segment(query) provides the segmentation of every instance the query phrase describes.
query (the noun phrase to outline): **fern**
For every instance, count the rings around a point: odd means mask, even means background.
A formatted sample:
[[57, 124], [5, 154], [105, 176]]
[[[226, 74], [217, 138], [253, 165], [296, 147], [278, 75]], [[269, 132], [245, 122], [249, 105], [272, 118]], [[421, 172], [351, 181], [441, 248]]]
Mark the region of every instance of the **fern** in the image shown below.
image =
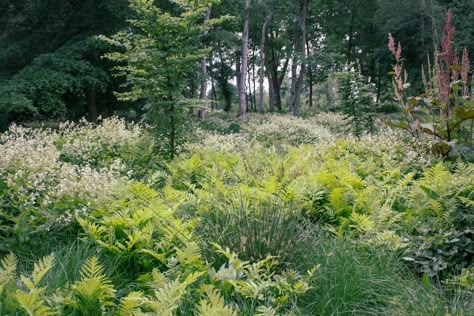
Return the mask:
[[200, 247], [194, 242], [188, 242], [184, 247], [180, 248], [176, 248], [176, 255], [178, 260], [183, 266], [201, 270], [205, 268], [205, 265], [201, 257]]
[[352, 223], [349, 226], [350, 228], [358, 231], [359, 232], [363, 233], [367, 232], [371, 230], [375, 227], [375, 222], [368, 216], [364, 214], [360, 214], [355, 212], [354, 213], [353, 212], [349, 218], [349, 219]]
[[155, 312], [160, 315], [167, 316], [172, 316], [174, 311], [178, 308], [181, 298], [185, 293], [186, 284], [182, 283], [178, 279], [173, 281], [165, 283], [163, 287], [159, 289], [154, 292], [155, 299], [152, 300], [146, 305]]
[[197, 308], [198, 316], [238, 316], [238, 311], [229, 306], [225, 306], [225, 303], [223, 298], [220, 294], [218, 290], [211, 287], [206, 288], [207, 299], [201, 300]]
[[89, 259], [82, 265], [80, 274], [81, 276], [81, 280], [76, 282], [72, 287], [73, 299], [69, 304], [83, 315], [100, 315], [105, 307], [108, 306], [113, 305], [112, 300], [114, 297], [115, 291], [110, 280], [105, 276], [103, 268], [99, 263], [97, 258], [94, 256]]
[[15, 277], [16, 270], [17, 264], [17, 260], [16, 256], [12, 253], [10, 253], [0, 261], [0, 296], [1, 296], [5, 288], [10, 282], [14, 281]]
[[44, 300], [42, 297], [42, 291], [32, 291], [28, 293], [18, 290], [15, 297], [21, 307], [25, 310], [28, 315], [33, 316], [45, 316], [56, 315], [59, 314], [49, 307], [44, 305]]
[[118, 311], [118, 315], [121, 316], [126, 316], [133, 315], [139, 312], [140, 311], [140, 307], [144, 305], [144, 303], [148, 301], [143, 292], [135, 291], [130, 293], [125, 297], [121, 299]]
[[45, 301], [43, 295], [46, 289], [38, 286], [42, 279], [48, 271], [50, 271], [54, 264], [54, 256], [50, 255], [43, 258], [34, 264], [34, 268], [31, 276], [27, 277], [23, 275], [20, 276], [21, 281], [23, 282], [29, 291], [27, 292], [18, 289], [14, 296], [22, 308], [31, 316], [45, 316], [58, 314], [52, 309], [45, 305]]
[[38, 262], [34, 264], [34, 269], [30, 278], [27, 277], [22, 275], [20, 276], [21, 280], [26, 286], [30, 291], [35, 290], [36, 286], [37, 287], [41, 280], [48, 271], [53, 267], [54, 263], [54, 257], [55, 256], [52, 255], [41, 258]]
[[255, 316], [276, 316], [278, 315], [277, 310], [273, 309], [275, 308], [264, 306], [259, 306], [257, 309], [258, 314], [255, 314]]

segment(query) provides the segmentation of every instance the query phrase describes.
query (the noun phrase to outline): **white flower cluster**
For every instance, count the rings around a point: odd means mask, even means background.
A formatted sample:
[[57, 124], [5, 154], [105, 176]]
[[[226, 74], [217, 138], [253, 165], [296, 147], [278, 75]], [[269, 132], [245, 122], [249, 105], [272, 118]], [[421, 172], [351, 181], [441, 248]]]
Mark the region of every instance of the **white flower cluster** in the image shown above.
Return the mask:
[[221, 134], [214, 132], [207, 131], [200, 129], [196, 129], [194, 132], [195, 137], [200, 141], [197, 143], [193, 142], [187, 144], [186, 149], [191, 152], [196, 151], [203, 147], [212, 149], [216, 151], [233, 152], [238, 152], [242, 153], [250, 151], [261, 146], [254, 140], [249, 139], [244, 135], [239, 133], [229, 134]]
[[81, 120], [78, 125], [72, 122], [67, 122], [60, 125], [59, 132], [61, 136], [61, 154], [65, 157], [72, 160], [87, 163], [94, 163], [97, 157], [110, 156], [116, 156], [122, 149], [136, 146], [141, 140], [143, 136], [143, 128], [136, 124], [127, 124], [124, 120], [116, 117], [112, 117], [104, 120], [97, 126], [85, 120]]
[[62, 215], [61, 215], [57, 218], [56, 219], [56, 223], [61, 226], [68, 225], [73, 221], [75, 217], [79, 216], [83, 216], [89, 213], [89, 209], [85, 206], [82, 207], [77, 209], [75, 209], [72, 211], [68, 210]]
[[[86, 205], [110, 194], [117, 183], [127, 179], [127, 171], [125, 166], [119, 158], [113, 157], [99, 167], [91, 165], [92, 159], [96, 152], [104, 149], [113, 151], [122, 146], [131, 146], [137, 142], [142, 132], [139, 126], [134, 126], [127, 128], [123, 120], [112, 118], [94, 128], [91, 124], [83, 122], [80, 127], [70, 123], [63, 125], [59, 131], [40, 129], [30, 129], [12, 125], [8, 131], [0, 136], [0, 182], [5, 183], [9, 197], [22, 207], [35, 207], [56, 212], [68, 207], [75, 208], [81, 205]], [[59, 221], [66, 224], [72, 220], [72, 213], [60, 215]], [[76, 164], [62, 159], [64, 155], [81, 159], [80, 163]]]
[[353, 136], [348, 136], [347, 138], [355, 150], [363, 151], [368, 157], [377, 157], [386, 164], [390, 164], [397, 165], [401, 167], [419, 166], [420, 167], [429, 165], [431, 161], [429, 155], [426, 155], [426, 148], [423, 148], [423, 144], [417, 140], [413, 138], [408, 139], [406, 133], [400, 130], [395, 130], [387, 127], [374, 134], [366, 134], [358, 139]]
[[331, 130], [332, 132], [341, 133], [347, 132], [348, 129], [347, 124], [346, 116], [340, 113], [321, 112], [307, 119], [313, 124], [322, 126], [327, 128]]
[[263, 116], [254, 114], [249, 116], [249, 118], [242, 126], [242, 131], [248, 138], [252, 137], [261, 142], [273, 144], [276, 141], [285, 141], [292, 145], [309, 144], [315, 144], [328, 145], [333, 143], [337, 137], [331, 131], [312, 120], [295, 117], [287, 115], [272, 114]]

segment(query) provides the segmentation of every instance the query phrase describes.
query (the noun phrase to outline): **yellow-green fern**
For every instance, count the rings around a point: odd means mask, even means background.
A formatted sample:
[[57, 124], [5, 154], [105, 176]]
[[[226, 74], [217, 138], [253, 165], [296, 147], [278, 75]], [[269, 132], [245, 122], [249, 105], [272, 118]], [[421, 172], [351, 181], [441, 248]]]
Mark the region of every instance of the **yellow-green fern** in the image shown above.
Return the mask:
[[14, 281], [15, 277], [16, 270], [17, 264], [17, 259], [16, 257], [13, 253], [9, 253], [8, 255], [3, 258], [0, 262], [0, 294], [1, 296], [5, 288], [10, 282]]

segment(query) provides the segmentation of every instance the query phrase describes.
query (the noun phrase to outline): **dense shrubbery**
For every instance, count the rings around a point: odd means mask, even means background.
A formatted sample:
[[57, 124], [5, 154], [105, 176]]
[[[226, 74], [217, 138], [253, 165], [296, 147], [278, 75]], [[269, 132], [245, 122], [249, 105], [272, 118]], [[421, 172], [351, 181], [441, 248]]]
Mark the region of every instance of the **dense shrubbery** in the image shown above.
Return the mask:
[[[454, 311], [469, 314], [474, 310], [473, 302], [465, 296], [472, 290], [473, 246], [473, 215], [474, 169], [472, 164], [441, 162], [425, 153], [425, 147], [397, 132], [386, 128], [374, 135], [344, 136], [344, 122], [329, 114], [303, 119], [278, 115], [252, 116], [244, 124], [218, 113], [202, 123], [193, 141], [186, 145], [187, 151], [168, 163], [161, 160], [153, 152], [149, 134], [145, 128], [113, 118], [105, 120], [97, 126], [65, 124], [58, 130], [26, 129], [14, 126], [0, 139], [0, 191], [1, 251], [13, 250], [17, 254], [4, 257], [0, 269], [0, 314], [29, 311], [46, 315], [53, 312], [78, 315], [107, 314], [130, 315], [134, 312], [152, 312], [164, 315], [236, 315], [317, 314], [355, 312], [372, 315], [440, 314]], [[440, 289], [430, 285], [430, 279], [446, 282], [451, 293], [446, 298]], [[424, 273], [424, 288], [407, 272], [410, 268], [417, 277]], [[415, 297], [413, 305], [400, 303]], [[58, 278], [47, 277], [58, 271]]]

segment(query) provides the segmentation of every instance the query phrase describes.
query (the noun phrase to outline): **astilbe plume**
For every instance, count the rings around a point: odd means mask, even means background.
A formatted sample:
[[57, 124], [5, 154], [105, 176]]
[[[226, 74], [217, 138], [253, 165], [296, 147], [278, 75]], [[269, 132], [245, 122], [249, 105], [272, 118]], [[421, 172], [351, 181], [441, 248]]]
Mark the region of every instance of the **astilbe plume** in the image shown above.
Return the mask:
[[[470, 68], [469, 54], [467, 48], [464, 48], [461, 59], [457, 52], [453, 47], [453, 45], [455, 34], [455, 29], [452, 23], [453, 14], [451, 10], [448, 10], [446, 17], [445, 26], [443, 30], [441, 44], [441, 53], [436, 49], [436, 55], [441, 57], [441, 61], [438, 60], [435, 64], [437, 75], [438, 93], [439, 91], [440, 100], [444, 105], [449, 106], [451, 93], [451, 84], [461, 79], [463, 83], [462, 97], [468, 97], [468, 75]], [[450, 114], [445, 110], [445, 115]]]
[[[422, 66], [422, 77], [425, 90], [423, 97], [407, 97], [406, 91], [407, 83], [407, 76], [403, 69], [401, 58], [401, 44], [396, 48], [395, 41], [392, 34], [388, 34], [388, 48], [395, 58], [397, 63], [393, 66], [394, 74], [392, 80], [395, 95], [406, 112], [406, 122], [395, 125], [409, 131], [415, 137], [425, 136], [433, 141], [440, 144], [437, 149], [443, 157], [448, 157], [449, 153], [454, 146], [453, 140], [458, 141], [460, 136], [465, 137], [464, 141], [472, 140], [472, 127], [470, 132], [463, 130], [462, 122], [474, 119], [474, 113], [467, 102], [470, 98], [468, 80], [470, 68], [469, 54], [468, 50], [464, 49], [461, 56], [454, 47], [455, 29], [452, 24], [453, 14], [449, 9], [446, 15], [445, 25], [442, 32], [441, 47], [435, 47], [434, 61], [432, 66], [428, 57], [428, 73]], [[433, 117], [433, 122], [422, 122], [421, 118], [415, 118], [415, 112], [422, 109], [417, 105], [420, 100], [433, 105], [429, 110]]]
[[395, 49], [395, 41], [391, 33], [389, 33], [388, 36], [389, 41], [388, 45], [389, 49], [394, 56], [397, 64], [393, 65], [394, 75], [392, 79], [392, 82], [396, 99], [400, 102], [403, 108], [408, 109], [405, 112], [411, 120], [415, 120], [414, 119], [412, 112], [411, 106], [408, 101], [406, 89], [409, 86], [408, 81], [408, 75], [407, 71], [403, 69], [401, 58], [402, 49], [400, 41]]
[[448, 65], [453, 64], [455, 58], [455, 54], [452, 45], [454, 41], [455, 33], [455, 28], [451, 25], [453, 14], [451, 10], [449, 10], [446, 15], [445, 26], [443, 30], [441, 43], [442, 49], [442, 58], [444, 62]]

